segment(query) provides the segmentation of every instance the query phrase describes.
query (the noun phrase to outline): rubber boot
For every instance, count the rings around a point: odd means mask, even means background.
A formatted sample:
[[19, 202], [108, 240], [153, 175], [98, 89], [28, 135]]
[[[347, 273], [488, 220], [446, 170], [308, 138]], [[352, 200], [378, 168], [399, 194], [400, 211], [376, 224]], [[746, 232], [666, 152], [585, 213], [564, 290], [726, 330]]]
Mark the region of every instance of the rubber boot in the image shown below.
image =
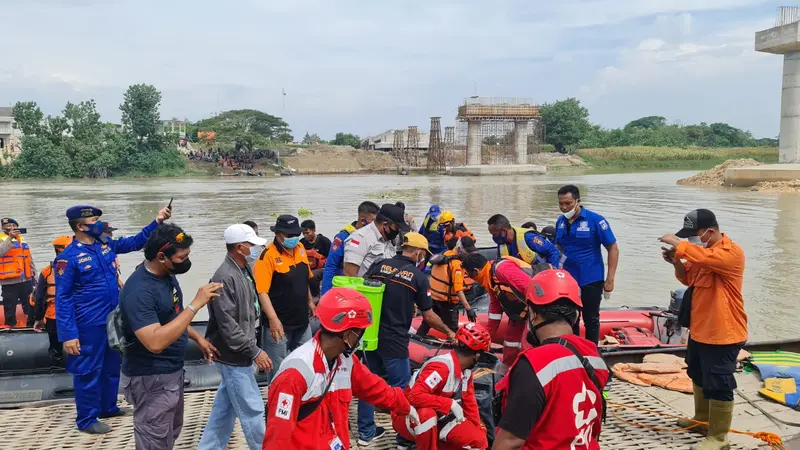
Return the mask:
[[734, 405], [734, 401], [726, 401], [710, 400], [710, 409], [709, 430], [706, 437], [699, 445], [692, 447], [692, 450], [729, 450], [728, 434], [731, 427]]
[[[692, 419], [698, 421], [705, 422], [709, 422], [709, 400], [704, 396], [702, 388], [695, 384], [693, 384], [694, 404], [695, 413]], [[706, 435], [708, 431], [708, 425], [698, 425], [688, 430], [690, 431], [704, 435]], [[679, 427], [686, 428], [696, 424], [696, 423], [686, 419], [678, 419], [677, 423]]]

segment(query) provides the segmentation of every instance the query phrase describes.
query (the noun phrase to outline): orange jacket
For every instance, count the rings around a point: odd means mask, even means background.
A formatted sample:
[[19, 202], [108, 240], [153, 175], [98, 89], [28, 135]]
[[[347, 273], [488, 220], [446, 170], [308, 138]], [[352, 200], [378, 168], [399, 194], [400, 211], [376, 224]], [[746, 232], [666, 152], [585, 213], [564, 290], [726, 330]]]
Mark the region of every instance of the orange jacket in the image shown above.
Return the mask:
[[55, 284], [55, 273], [51, 264], [43, 269], [39, 275], [39, 281], [34, 292], [31, 296], [30, 303], [34, 308], [34, 313], [37, 320], [47, 319], [48, 320], [55, 320], [55, 295], [56, 291]]
[[748, 339], [747, 317], [744, 306], [742, 291], [745, 257], [743, 250], [724, 234], [722, 239], [708, 249], [682, 241], [676, 246], [676, 258], [684, 260], [685, 276], [677, 279], [687, 286], [694, 286], [691, 311], [690, 332], [691, 339], [705, 344], [724, 345], [744, 342]]
[[[12, 240], [11, 248], [2, 256], [0, 256], [0, 280], [8, 280], [17, 278], [30, 279], [35, 275], [31, 264], [32, 258], [29, 245], [22, 237]], [[11, 238], [5, 234], [0, 234], [0, 241], [4, 241]]]
[[443, 252], [445, 257], [451, 258], [447, 263], [431, 265], [430, 288], [431, 297], [434, 301], [447, 302], [455, 304], [459, 302], [458, 293], [465, 290], [465, 275], [461, 261], [457, 258], [458, 254], [456, 250], [450, 250]]

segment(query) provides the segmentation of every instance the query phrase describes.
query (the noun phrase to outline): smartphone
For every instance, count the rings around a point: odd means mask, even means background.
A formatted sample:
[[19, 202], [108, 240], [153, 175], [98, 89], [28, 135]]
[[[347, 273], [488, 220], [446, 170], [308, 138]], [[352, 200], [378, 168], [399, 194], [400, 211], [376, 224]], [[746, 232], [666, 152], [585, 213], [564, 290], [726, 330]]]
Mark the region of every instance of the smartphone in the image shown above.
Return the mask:
[[27, 234], [27, 228], [19, 228], [16, 230], [18, 230], [20, 234]]
[[175, 198], [171, 198], [169, 204], [167, 205], [167, 209], [172, 209], [172, 203], [174, 199]]

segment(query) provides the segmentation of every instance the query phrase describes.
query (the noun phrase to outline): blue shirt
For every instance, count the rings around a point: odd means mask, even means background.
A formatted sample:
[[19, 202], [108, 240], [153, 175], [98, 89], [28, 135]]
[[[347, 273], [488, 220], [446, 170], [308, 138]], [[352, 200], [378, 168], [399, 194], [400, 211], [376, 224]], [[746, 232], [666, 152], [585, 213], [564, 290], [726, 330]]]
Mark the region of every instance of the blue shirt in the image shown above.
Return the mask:
[[333, 287], [332, 284], [333, 277], [343, 273], [344, 243], [351, 233], [344, 229], [335, 235], [332, 241], [331, 246], [323, 271], [323, 276], [320, 289], [320, 297]]
[[78, 330], [82, 327], [105, 326], [107, 315], [118, 305], [119, 291], [117, 276], [118, 269], [116, 262], [116, 255], [142, 250], [151, 232], [158, 227], [158, 223], [154, 221], [135, 236], [111, 240], [105, 246], [98, 240], [88, 245], [75, 240], [57, 257], [54, 263], [56, 291], [56, 323], [60, 342], [79, 338]]
[[120, 294], [120, 307], [123, 319], [123, 329], [126, 339], [132, 343], [123, 354], [121, 372], [128, 376], [140, 376], [173, 373], [183, 368], [188, 335], [186, 331], [174, 342], [159, 354], [152, 353], [136, 338], [135, 331], [153, 324], [166, 325], [183, 311], [183, 296], [177, 279], [173, 276], [158, 277], [151, 273], [141, 263], [127, 280]]
[[[534, 261], [535, 264], [542, 263], [548, 263], [557, 268], [562, 268], [562, 254], [556, 245], [545, 238], [535, 231], [531, 230], [524, 233], [524, 238], [527, 246], [537, 254], [536, 258]], [[517, 242], [515, 238], [511, 243], [507, 244], [509, 248], [509, 255], [520, 259], [519, 249], [517, 247]], [[498, 246], [498, 257], [500, 257], [500, 246]]]
[[617, 242], [609, 224], [604, 217], [586, 208], [581, 207], [580, 213], [571, 224], [563, 215], [558, 218], [556, 224], [556, 243], [560, 246], [566, 258], [563, 265], [563, 269], [569, 272], [576, 280], [581, 287], [598, 281], [603, 281], [605, 277], [604, 263], [602, 255], [601, 246], [607, 247]]

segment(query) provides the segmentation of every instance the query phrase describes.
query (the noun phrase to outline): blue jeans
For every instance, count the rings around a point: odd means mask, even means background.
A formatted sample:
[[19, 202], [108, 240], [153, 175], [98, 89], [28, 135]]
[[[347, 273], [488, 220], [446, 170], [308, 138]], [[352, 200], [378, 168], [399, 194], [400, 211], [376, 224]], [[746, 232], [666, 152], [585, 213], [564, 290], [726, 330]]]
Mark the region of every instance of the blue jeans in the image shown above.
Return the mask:
[[261, 341], [262, 345], [261, 347], [267, 354], [272, 361], [273, 367], [269, 374], [268, 378], [271, 382], [277, 372], [282, 362], [288, 354], [312, 338], [311, 331], [308, 325], [304, 328], [292, 329], [284, 329], [285, 336], [281, 341], [276, 343], [270, 334], [269, 328], [265, 325], [262, 329]]
[[215, 366], [219, 370], [222, 380], [219, 386], [206, 427], [198, 446], [198, 450], [223, 450], [227, 448], [229, 440], [234, 429], [235, 421], [238, 416], [249, 450], [261, 450], [265, 433], [264, 402], [255, 378], [253, 366], [235, 366], [217, 362]]
[[[390, 386], [404, 389], [407, 385], [410, 379], [410, 363], [409, 358], [395, 358], [391, 359], [382, 357], [377, 351], [372, 351], [368, 352], [358, 352], [358, 356], [364, 355], [366, 361], [364, 361], [372, 372], [380, 376], [385, 376], [388, 380]], [[370, 440], [376, 435], [376, 426], [374, 420], [374, 406], [364, 401], [359, 400], [358, 405], [358, 417], [357, 422], [358, 426], [359, 438], [365, 440]]]

